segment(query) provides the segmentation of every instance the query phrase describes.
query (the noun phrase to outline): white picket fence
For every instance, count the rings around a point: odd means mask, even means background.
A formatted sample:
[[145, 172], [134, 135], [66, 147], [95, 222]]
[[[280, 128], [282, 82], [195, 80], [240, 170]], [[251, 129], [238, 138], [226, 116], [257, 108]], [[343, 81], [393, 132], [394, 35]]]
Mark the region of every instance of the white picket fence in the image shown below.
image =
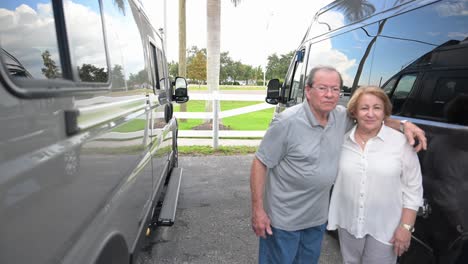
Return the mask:
[[[218, 108], [214, 108], [214, 112], [174, 112], [174, 115], [179, 119], [213, 119], [215, 115], [220, 119], [266, 109], [273, 109], [274, 105], [271, 105], [264, 102], [265, 98], [265, 94], [245, 93], [239, 94], [235, 93], [219, 93], [215, 92], [213, 93], [189, 93], [190, 100], [212, 100], [214, 104], [218, 101], [262, 101], [263, 103], [248, 106], [224, 111], [215, 112]], [[213, 127], [213, 130], [179, 130], [179, 137], [209, 137], [213, 138], [213, 145], [215, 148], [219, 137], [234, 137], [238, 138], [247, 137], [263, 137], [266, 131], [249, 131], [227, 130], [217, 130], [217, 127]], [[273, 110], [272, 111], [272, 118], [273, 116]]]

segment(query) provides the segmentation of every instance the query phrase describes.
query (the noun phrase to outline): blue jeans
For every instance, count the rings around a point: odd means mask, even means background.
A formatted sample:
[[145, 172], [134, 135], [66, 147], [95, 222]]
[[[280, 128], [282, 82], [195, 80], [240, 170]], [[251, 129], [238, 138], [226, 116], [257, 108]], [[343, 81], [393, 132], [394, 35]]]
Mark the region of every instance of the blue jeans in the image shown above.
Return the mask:
[[265, 239], [260, 237], [259, 250], [259, 264], [302, 264], [307, 263], [318, 264], [323, 236], [325, 230], [326, 224], [296, 231], [287, 231], [271, 227], [272, 228], [273, 235], [268, 235]]

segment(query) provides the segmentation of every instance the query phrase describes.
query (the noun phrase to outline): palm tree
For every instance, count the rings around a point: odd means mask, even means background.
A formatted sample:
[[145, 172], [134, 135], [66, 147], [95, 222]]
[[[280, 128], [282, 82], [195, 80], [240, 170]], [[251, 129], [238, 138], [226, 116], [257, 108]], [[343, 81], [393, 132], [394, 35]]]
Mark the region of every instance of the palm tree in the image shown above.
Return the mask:
[[[207, 80], [208, 90], [211, 94], [215, 91], [219, 91], [220, 58], [220, 27], [221, 5], [221, 0], [207, 0]], [[218, 143], [217, 127], [218, 125], [218, 117], [214, 115], [213, 120], [214, 135], [213, 136], [213, 148], [218, 148]], [[212, 103], [208, 100], [204, 110], [207, 112], [212, 112]], [[235, 7], [241, 0], [231, 0]], [[217, 104], [219, 110], [219, 101]], [[217, 111], [213, 112], [217, 114]]]
[[348, 0], [342, 2], [337, 5], [337, 10], [342, 10], [345, 17], [349, 22], [355, 22], [367, 17], [375, 12], [376, 10], [375, 6], [371, 3], [365, 0]]
[[124, 16], [125, 14], [125, 4], [123, 0], [114, 0], [114, 3], [123, 14]]
[[[179, 0], [179, 59], [178, 76], [186, 78], [186, 72], [187, 74], [186, 65], [186, 59], [187, 61], [186, 54], [186, 0]], [[180, 105], [180, 111], [182, 112], [186, 112], [187, 110], [187, 103], [186, 105], [185, 103]], [[180, 119], [180, 122], [184, 122], [187, 120], [185, 119]]]
[[[345, 18], [350, 22], [355, 22], [370, 16], [377, 10], [374, 5], [365, 0], [346, 0], [348, 1], [343, 1], [337, 5], [337, 10], [342, 10]], [[382, 31], [386, 21], [385, 19], [379, 23], [379, 27], [378, 32], [376, 36], [369, 36], [373, 38], [372, 39], [367, 47], [362, 59], [360, 61], [353, 84], [351, 87], [353, 93], [356, 88], [357, 88], [364, 64], [371, 50], [377, 39], [377, 37]]]

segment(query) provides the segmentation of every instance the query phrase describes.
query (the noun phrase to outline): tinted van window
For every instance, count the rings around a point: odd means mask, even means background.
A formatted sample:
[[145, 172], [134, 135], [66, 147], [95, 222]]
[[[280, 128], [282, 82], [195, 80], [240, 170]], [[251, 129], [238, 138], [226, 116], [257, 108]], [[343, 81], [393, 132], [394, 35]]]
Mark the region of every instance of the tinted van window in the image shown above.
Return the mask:
[[[468, 103], [467, 99], [468, 93], [468, 78], [460, 76], [453, 76], [451, 77], [442, 77], [437, 80], [435, 87], [427, 107], [422, 108], [419, 114], [425, 118], [431, 120], [445, 122], [455, 124], [462, 124], [466, 125], [468, 122], [468, 108], [467, 110]], [[459, 114], [454, 115], [454, 111], [461, 112]], [[461, 118], [457, 117], [461, 114]], [[455, 109], [454, 107], [458, 108], [460, 109]]]
[[[366, 27], [364, 29], [360, 28], [344, 33], [339, 33], [335, 36], [312, 44], [309, 53], [307, 68], [309, 70], [318, 65], [332, 65], [338, 69], [342, 75], [344, 88], [348, 87], [352, 87], [354, 81], [354, 77], [357, 73], [360, 60], [366, 54], [366, 50], [373, 38], [372, 36], [377, 34], [378, 26], [374, 24]], [[349, 45], [350, 42], [354, 45]]]
[[[435, 49], [450, 40], [456, 40], [461, 41], [468, 36], [466, 32], [467, 24], [463, 14], [457, 8], [457, 4], [452, 5], [446, 2], [431, 5], [394, 17], [385, 20], [381, 34], [379, 35], [371, 53], [365, 63], [363, 73], [359, 82], [360, 85], [382, 85], [394, 75], [419, 59], [425, 54]], [[427, 23], [414, 23], [414, 21], [427, 21]], [[428, 63], [421, 59], [421, 64]]]

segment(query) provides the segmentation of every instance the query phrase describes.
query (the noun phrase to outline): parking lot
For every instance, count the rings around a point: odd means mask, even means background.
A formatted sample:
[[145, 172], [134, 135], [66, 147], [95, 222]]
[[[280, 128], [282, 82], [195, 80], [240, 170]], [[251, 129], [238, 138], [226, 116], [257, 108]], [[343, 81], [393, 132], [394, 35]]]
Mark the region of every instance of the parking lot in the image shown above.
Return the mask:
[[[171, 227], [158, 227], [149, 238], [138, 262], [146, 264], [155, 263], [257, 263], [258, 240], [251, 230], [250, 223], [250, 205], [249, 172], [253, 154], [244, 156], [210, 156], [200, 157], [184, 156], [180, 157], [179, 166], [184, 167], [184, 172], [175, 224]], [[337, 241], [327, 235], [324, 241], [320, 263], [341, 263]]]

